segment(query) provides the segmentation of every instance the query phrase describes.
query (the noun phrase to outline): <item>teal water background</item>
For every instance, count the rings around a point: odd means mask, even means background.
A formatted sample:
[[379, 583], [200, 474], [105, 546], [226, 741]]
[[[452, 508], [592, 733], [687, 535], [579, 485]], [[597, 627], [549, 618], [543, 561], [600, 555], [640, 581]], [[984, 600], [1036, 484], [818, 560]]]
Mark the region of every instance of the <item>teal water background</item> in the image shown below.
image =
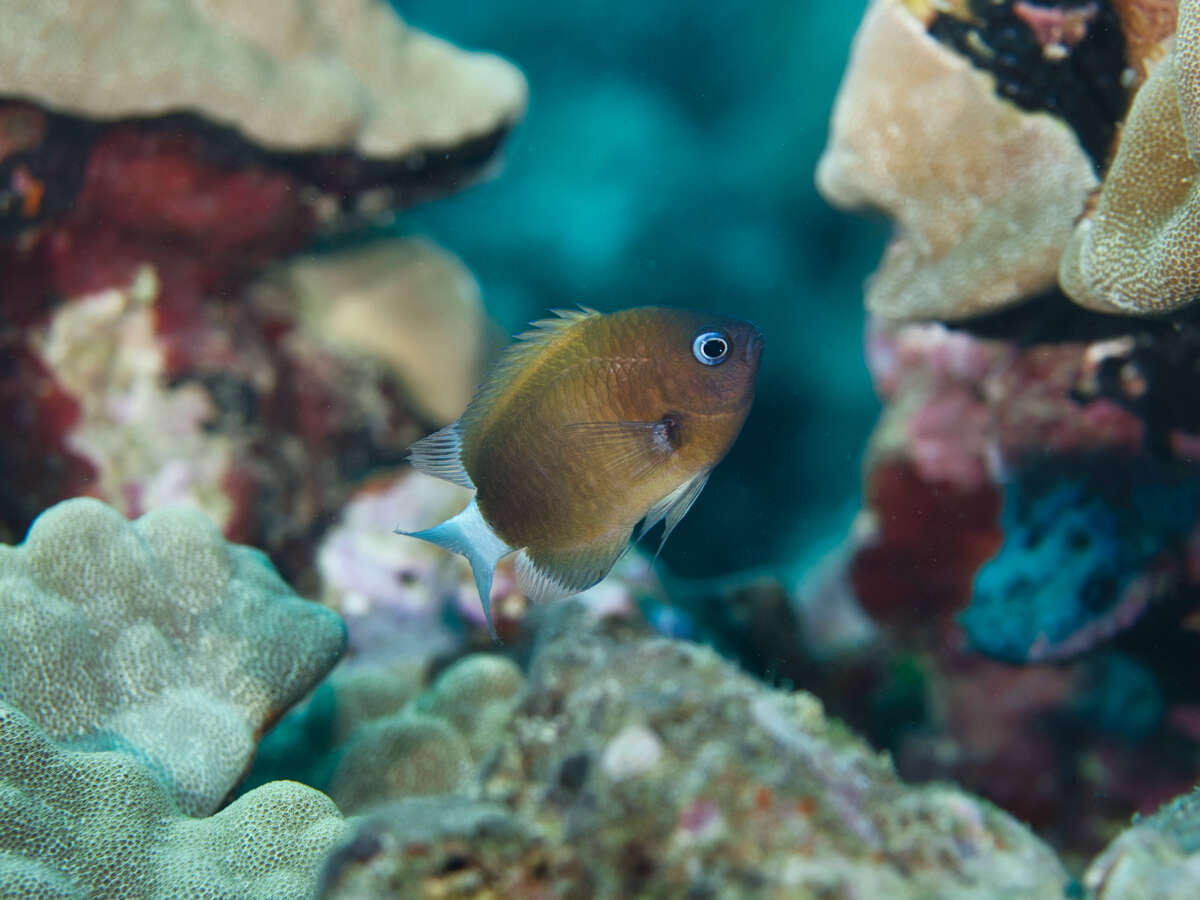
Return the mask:
[[826, 136], [829, 113], [864, 3], [812, 4], [775, 1], [753, 4], [647, 2], [620, 4], [587, 0], [561, 5], [525, 0], [496, 4], [449, 0], [407, 0], [394, 4], [407, 21], [464, 47], [495, 51], [518, 63], [531, 82], [528, 117], [509, 141], [503, 171], [491, 182], [401, 215], [396, 229], [429, 235], [462, 257], [481, 281], [489, 313], [511, 334], [550, 307], [583, 304], [605, 311], [647, 304], [680, 305], [750, 318], [765, 332], [768, 342], [755, 406], [739, 441], [663, 553], [672, 571], [687, 575], [722, 573], [765, 564], [799, 565], [839, 537], [858, 503], [861, 453], [878, 409], [862, 357], [862, 281], [878, 260], [886, 233], [882, 225], [831, 210], [816, 194], [812, 175]]

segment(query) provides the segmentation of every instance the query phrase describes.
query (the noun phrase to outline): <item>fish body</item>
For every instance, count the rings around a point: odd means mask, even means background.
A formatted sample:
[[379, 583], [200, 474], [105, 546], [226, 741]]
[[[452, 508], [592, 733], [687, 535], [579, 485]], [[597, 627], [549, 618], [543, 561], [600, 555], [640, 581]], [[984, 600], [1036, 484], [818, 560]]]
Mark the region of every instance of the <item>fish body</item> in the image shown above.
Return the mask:
[[412, 534], [468, 556], [487, 613], [492, 570], [500, 557], [517, 551], [517, 584], [534, 602], [576, 593], [601, 580], [625, 550], [639, 521], [645, 530], [666, 519], [663, 541], [695, 500], [712, 470], [733, 444], [751, 405], [762, 345], [760, 332], [748, 322], [678, 309], [646, 307], [604, 315], [588, 310], [558, 313], [558, 318], [540, 321], [504, 353], [458, 421], [412, 446], [411, 460], [417, 469], [475, 489], [476, 496], [466, 510], [439, 526]]

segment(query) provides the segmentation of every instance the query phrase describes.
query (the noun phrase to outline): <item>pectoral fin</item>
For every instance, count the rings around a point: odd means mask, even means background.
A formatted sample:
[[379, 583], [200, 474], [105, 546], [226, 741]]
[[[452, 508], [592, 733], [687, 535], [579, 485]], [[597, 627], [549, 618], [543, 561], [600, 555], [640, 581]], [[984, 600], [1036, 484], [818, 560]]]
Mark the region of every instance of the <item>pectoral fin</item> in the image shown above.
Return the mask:
[[590, 461], [605, 478], [629, 485], [648, 476], [671, 457], [678, 445], [679, 435], [679, 419], [673, 414], [668, 414], [657, 421], [600, 421], [571, 423], [565, 427], [570, 444]]

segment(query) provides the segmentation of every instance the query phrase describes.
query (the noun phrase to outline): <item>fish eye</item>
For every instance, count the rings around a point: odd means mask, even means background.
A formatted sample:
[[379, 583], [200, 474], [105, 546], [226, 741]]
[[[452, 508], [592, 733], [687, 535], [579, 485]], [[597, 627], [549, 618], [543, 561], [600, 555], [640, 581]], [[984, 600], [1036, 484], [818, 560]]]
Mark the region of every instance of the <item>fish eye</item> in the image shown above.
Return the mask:
[[730, 347], [730, 342], [722, 333], [715, 331], [704, 331], [695, 337], [692, 348], [693, 354], [697, 361], [705, 365], [712, 366], [720, 364], [727, 357]]

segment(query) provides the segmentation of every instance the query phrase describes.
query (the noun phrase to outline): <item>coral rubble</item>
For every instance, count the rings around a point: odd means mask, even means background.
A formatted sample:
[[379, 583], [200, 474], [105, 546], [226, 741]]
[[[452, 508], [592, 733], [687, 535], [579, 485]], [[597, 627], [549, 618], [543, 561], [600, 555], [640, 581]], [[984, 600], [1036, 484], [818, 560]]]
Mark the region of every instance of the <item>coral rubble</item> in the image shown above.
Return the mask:
[[[357, 825], [356, 836], [332, 856], [325, 876], [325, 897], [359, 897], [453, 889], [456, 884], [508, 896], [538, 893], [598, 897], [683, 895], [806, 896], [834, 892], [858, 896], [1060, 896], [1068, 878], [1052, 853], [1003, 813], [949, 787], [908, 788], [897, 780], [889, 764], [824, 716], [815, 698], [774, 692], [738, 673], [708, 649], [640, 635], [616, 621], [589, 625], [577, 604], [563, 604], [546, 612], [538, 631], [527, 687], [494, 738], [484, 764], [454, 799], [382, 807]], [[468, 718], [471, 705], [461, 705], [474, 691], [453, 703]]]
[[259, 735], [333, 666], [345, 644], [345, 629], [334, 614], [293, 594], [258, 550], [226, 544], [204, 515], [181, 507], [153, 511], [132, 524], [98, 501], [84, 498], [64, 502], [40, 515], [22, 546], [0, 546], [0, 619], [0, 699], [24, 712], [54, 740], [78, 750], [118, 750], [134, 756], [160, 779], [175, 803], [188, 815], [215, 811], [248, 770]]

